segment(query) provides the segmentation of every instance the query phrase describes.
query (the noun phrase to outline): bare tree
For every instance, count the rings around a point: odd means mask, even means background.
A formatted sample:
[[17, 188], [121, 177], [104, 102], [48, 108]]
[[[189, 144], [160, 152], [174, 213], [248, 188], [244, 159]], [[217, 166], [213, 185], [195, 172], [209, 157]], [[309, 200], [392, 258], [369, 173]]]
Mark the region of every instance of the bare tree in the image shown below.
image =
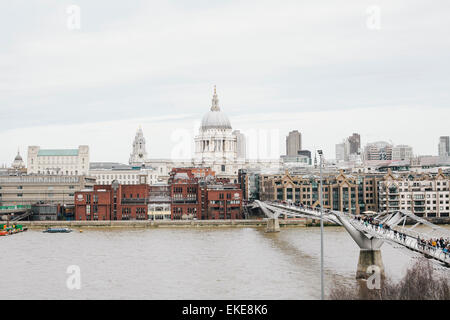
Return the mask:
[[360, 279], [355, 285], [349, 286], [340, 286], [336, 282], [327, 297], [332, 300], [450, 300], [450, 282], [448, 277], [435, 275], [432, 264], [426, 259], [422, 258], [411, 267], [407, 271], [405, 275], [398, 283], [394, 283], [390, 278], [386, 278], [382, 279], [380, 289], [368, 289], [366, 281]]

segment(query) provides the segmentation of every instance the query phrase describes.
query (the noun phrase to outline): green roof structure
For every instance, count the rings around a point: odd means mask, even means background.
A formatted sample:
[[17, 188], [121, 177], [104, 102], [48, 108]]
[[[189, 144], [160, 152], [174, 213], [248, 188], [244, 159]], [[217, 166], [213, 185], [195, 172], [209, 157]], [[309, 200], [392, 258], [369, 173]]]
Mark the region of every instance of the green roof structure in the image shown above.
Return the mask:
[[42, 149], [41, 151], [40, 149], [37, 156], [78, 156], [78, 149]]

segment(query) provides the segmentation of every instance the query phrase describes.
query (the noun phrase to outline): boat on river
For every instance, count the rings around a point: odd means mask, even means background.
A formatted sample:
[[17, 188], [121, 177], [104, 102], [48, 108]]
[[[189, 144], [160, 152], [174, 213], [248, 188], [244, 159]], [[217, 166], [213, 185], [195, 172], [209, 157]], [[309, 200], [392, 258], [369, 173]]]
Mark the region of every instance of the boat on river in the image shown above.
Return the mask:
[[5, 236], [14, 234], [19, 233], [25, 231], [27, 231], [27, 227], [23, 227], [22, 225], [18, 225], [14, 224], [10, 226], [8, 225], [0, 225], [0, 236]]
[[72, 230], [68, 228], [47, 228], [49, 229], [42, 231], [45, 233], [67, 233], [72, 232]]

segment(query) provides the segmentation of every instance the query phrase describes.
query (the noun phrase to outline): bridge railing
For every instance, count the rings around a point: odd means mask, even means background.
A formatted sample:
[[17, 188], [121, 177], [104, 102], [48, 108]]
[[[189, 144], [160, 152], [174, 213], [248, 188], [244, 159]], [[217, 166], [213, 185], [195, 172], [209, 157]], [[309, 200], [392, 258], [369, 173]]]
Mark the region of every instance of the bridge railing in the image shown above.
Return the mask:
[[[366, 225], [364, 221], [359, 221], [355, 219], [362, 226], [367, 230], [374, 231], [374, 232], [383, 234], [383, 237], [386, 236], [391, 240], [397, 243], [401, 244], [425, 255], [433, 256], [435, 258], [446, 263], [450, 263], [450, 253], [444, 251], [444, 248], [432, 246], [428, 244], [419, 243], [416, 237], [410, 235], [404, 231], [400, 232], [394, 229], [387, 230], [379, 227], [379, 226], [371, 224], [370, 223]], [[405, 235], [404, 241], [400, 235], [401, 234]]]
[[[417, 242], [417, 237], [422, 238], [425, 236], [413, 230], [404, 230], [400, 231], [393, 228], [388, 229], [378, 226], [383, 221], [379, 219], [373, 219], [378, 224], [373, 224], [357, 218], [353, 215], [349, 213], [341, 212], [326, 209], [322, 212], [328, 215], [334, 215], [348, 218], [352, 224], [356, 222], [367, 231], [372, 231], [369, 233], [375, 233], [380, 239], [386, 238], [397, 243], [413, 250], [432, 257], [440, 261], [450, 264], [450, 252], [444, 252], [444, 248], [436, 247]], [[291, 204], [271, 203], [271, 205], [281, 208], [295, 209], [307, 213], [316, 218], [320, 219], [320, 209], [314, 208], [308, 206]], [[404, 239], [400, 235], [405, 235]], [[382, 225], [386, 225], [384, 222]], [[411, 235], [412, 232], [415, 235]]]

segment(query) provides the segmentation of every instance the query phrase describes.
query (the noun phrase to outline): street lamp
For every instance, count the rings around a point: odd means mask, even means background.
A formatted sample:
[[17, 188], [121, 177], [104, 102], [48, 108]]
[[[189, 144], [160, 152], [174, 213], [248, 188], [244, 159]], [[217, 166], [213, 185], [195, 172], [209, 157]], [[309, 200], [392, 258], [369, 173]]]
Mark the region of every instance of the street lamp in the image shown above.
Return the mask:
[[324, 274], [324, 258], [323, 237], [323, 184], [322, 175], [323, 155], [323, 151], [318, 149], [317, 153], [319, 154], [320, 160], [320, 190], [319, 194], [320, 208], [320, 215], [321, 219], [320, 219], [321, 241], [321, 271], [320, 269], [321, 277], [321, 300], [324, 300], [324, 278], [323, 280]]

